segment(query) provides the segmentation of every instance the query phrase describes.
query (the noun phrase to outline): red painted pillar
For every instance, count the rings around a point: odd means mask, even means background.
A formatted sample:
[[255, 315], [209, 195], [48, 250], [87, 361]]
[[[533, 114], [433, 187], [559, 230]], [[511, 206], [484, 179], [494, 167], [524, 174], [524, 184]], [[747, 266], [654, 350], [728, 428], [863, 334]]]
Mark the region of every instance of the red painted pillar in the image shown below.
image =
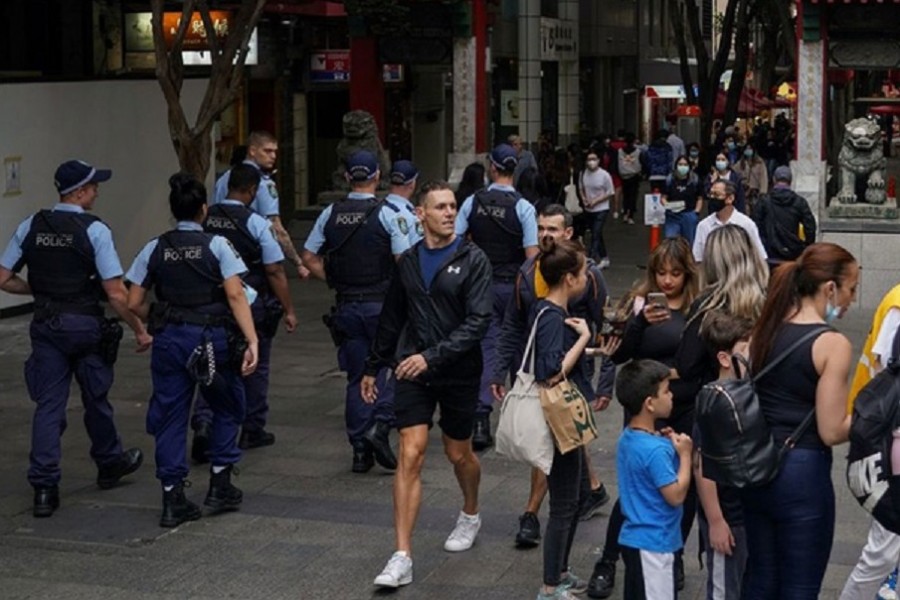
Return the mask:
[[377, 124], [381, 141], [385, 144], [385, 108], [383, 75], [382, 68], [378, 61], [377, 40], [373, 37], [351, 37], [350, 110], [364, 110], [372, 114]]
[[473, 32], [476, 40], [475, 47], [476, 56], [475, 75], [475, 151], [479, 153], [487, 151], [487, 128], [489, 99], [487, 88], [487, 79], [488, 75], [486, 66], [487, 32], [488, 17], [486, 7], [486, 0], [472, 0], [473, 6]]

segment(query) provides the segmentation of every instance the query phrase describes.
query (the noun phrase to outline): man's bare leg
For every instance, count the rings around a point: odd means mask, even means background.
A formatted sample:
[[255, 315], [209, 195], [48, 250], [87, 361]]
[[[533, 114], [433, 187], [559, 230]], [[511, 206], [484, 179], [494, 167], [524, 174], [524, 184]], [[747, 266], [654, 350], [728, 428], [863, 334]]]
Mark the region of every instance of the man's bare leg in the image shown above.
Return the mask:
[[531, 473], [531, 484], [529, 496], [525, 511], [536, 514], [538, 513], [548, 490], [547, 477], [539, 468], [533, 467]]
[[454, 467], [454, 471], [464, 498], [463, 512], [468, 515], [478, 515], [478, 494], [481, 471], [479, 459], [472, 449], [470, 440], [455, 440], [443, 435], [443, 442], [446, 456]]
[[411, 537], [417, 518], [421, 501], [421, 473], [428, 441], [428, 425], [417, 425], [399, 430], [398, 467], [395, 474], [394, 485], [394, 510], [397, 550], [405, 552], [411, 557]]

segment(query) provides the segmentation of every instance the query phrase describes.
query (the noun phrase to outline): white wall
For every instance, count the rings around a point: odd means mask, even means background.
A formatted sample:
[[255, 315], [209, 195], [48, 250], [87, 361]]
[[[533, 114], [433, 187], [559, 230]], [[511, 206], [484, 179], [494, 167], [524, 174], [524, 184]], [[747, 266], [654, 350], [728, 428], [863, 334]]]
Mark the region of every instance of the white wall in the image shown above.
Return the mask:
[[[156, 80], [140, 81], [105, 81], [0, 85], [0, 157], [21, 156], [21, 195], [0, 198], [0, 247], [4, 248], [18, 224], [25, 218], [41, 208], [53, 206], [59, 198], [52, 181], [56, 166], [68, 159], [82, 159], [99, 168], [112, 168], [113, 178], [102, 185], [93, 211], [112, 228], [123, 268], [127, 270], [133, 257], [146, 241], [170, 226], [167, 179], [179, 166], [168, 133], [166, 104]], [[193, 121], [201, 101], [206, 80], [189, 80], [184, 83], [182, 98], [189, 120]], [[31, 299], [0, 293], [0, 308], [15, 306]], [[5, 182], [0, 171], [0, 195], [5, 190]]]

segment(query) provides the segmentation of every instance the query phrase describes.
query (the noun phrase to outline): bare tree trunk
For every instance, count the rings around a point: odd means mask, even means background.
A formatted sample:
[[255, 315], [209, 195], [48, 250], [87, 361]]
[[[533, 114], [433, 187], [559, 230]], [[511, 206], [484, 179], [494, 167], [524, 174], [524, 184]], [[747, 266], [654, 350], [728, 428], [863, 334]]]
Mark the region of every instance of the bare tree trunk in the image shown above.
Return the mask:
[[[209, 170], [212, 144], [211, 133], [214, 123], [235, 98], [242, 82], [249, 39], [267, 0], [241, 0], [235, 16], [229, 24], [229, 36], [220, 39], [216, 32], [211, 18], [208, 0], [184, 0], [181, 19], [171, 48], [167, 49], [162, 24], [165, 0], [150, 0], [156, 61], [156, 75], [168, 106], [168, 123], [172, 142], [182, 170], [191, 173], [201, 181], [205, 179]], [[181, 103], [184, 69], [181, 53], [186, 32], [194, 12], [199, 12], [205, 27], [212, 62], [207, 88], [194, 125], [189, 124]]]
[[747, 71], [749, 57], [750, 7], [750, 0], [738, 0], [735, 23], [735, 38], [734, 42], [735, 52], [735, 59], [733, 67], [731, 80], [727, 94], [723, 122], [729, 124], [734, 123], [738, 115], [739, 104], [742, 94]]
[[688, 104], [697, 104], [697, 99], [694, 90], [693, 79], [690, 68], [689, 62], [685, 24], [684, 7], [676, 0], [668, 0], [669, 12], [672, 24], [679, 57], [680, 70], [682, 82], [686, 96], [686, 100]]

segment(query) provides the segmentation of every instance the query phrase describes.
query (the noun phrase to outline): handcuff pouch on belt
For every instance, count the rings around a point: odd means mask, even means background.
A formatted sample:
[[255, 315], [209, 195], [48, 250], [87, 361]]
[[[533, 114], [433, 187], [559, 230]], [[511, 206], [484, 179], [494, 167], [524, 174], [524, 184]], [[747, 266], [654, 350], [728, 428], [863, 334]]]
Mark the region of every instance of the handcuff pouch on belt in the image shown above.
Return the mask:
[[244, 360], [244, 355], [249, 345], [244, 335], [236, 325], [228, 327], [227, 328], [228, 366], [240, 375]]
[[117, 359], [118, 352], [124, 333], [123, 328], [117, 319], [109, 318], [103, 318], [100, 324], [100, 339], [98, 351], [103, 361], [110, 366], [114, 365]]
[[336, 307], [332, 306], [328, 314], [322, 316], [322, 321], [328, 329], [335, 347], [340, 347], [346, 339], [346, 335], [336, 326], [335, 317], [337, 311]]

